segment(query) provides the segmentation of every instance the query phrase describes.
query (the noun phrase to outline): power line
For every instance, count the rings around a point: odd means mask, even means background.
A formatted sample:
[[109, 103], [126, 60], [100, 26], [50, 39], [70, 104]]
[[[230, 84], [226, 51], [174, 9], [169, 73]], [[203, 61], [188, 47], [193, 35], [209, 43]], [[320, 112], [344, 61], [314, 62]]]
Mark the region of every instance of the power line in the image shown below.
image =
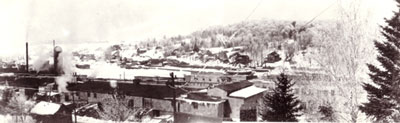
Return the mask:
[[245, 19], [245, 21], [248, 20], [248, 19], [255, 11], [259, 6], [261, 4], [262, 0], [260, 0], [257, 4], [256, 6], [251, 12]]
[[[255, 7], [251, 12], [245, 19], [244, 21], [246, 21], [252, 16], [250, 15], [254, 15], [253, 14], [256, 10], [261, 4], [262, 0], [260, 0]], [[239, 30], [235, 31], [229, 38], [228, 41], [232, 40], [233, 37], [237, 34]], [[224, 44], [225, 46], [225, 43]]]
[[313, 21], [318, 17], [321, 15], [334, 5], [337, 1], [334, 2], [326, 8], [323, 10], [309, 21], [305, 24], [301, 27], [304, 27], [306, 26]]

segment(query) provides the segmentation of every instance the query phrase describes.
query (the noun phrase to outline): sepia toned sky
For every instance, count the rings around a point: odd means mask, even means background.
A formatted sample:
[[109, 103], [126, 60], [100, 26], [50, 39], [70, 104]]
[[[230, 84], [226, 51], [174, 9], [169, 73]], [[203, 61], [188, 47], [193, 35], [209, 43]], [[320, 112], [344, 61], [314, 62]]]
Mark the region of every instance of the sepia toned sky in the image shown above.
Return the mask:
[[[317, 15], [329, 6], [333, 6], [316, 19], [318, 20], [332, 20], [337, 19], [339, 15], [337, 13], [339, 1], [348, 1], [346, 0], [260, 0], [228, 0], [66, 0], [62, 1], [54, 0], [0, 0], [0, 56], [24, 53], [24, 50], [16, 50], [24, 47], [25, 41], [29, 41], [31, 45], [38, 45], [51, 42], [53, 39], [60, 43], [78, 44], [82, 42], [100, 42], [98, 41], [117, 42], [122, 41], [133, 42], [150, 38], [159, 38], [165, 36], [185, 35], [197, 30], [216, 25], [224, 25], [236, 23], [243, 21], [249, 16], [253, 9], [260, 3], [255, 11], [248, 20], [272, 19], [279, 20], [299, 20], [308, 21]], [[361, 0], [364, 6], [370, 10], [371, 16], [371, 20], [382, 20], [383, 17], [390, 17], [392, 12], [396, 7], [393, 0]]]

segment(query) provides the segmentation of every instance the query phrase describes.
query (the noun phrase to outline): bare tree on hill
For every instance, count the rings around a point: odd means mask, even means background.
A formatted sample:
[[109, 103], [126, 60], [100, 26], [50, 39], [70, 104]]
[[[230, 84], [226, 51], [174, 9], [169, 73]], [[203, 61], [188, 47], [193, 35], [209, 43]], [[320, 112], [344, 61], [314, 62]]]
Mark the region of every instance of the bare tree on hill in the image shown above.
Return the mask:
[[325, 71], [330, 77], [329, 83], [326, 83], [336, 87], [338, 91], [334, 104], [336, 104], [334, 111], [338, 114], [339, 121], [354, 122], [358, 122], [366, 119], [365, 114], [361, 113], [358, 107], [362, 102], [361, 98], [365, 96], [365, 91], [363, 90], [361, 85], [365, 78], [367, 68], [365, 64], [374, 58], [373, 45], [372, 38], [377, 35], [375, 25], [368, 20], [369, 11], [363, 11], [367, 13], [362, 13], [362, 1], [360, 0], [355, 0], [357, 1], [345, 2], [339, 1], [340, 13], [341, 16], [335, 24], [330, 30], [322, 29], [326, 31], [319, 30], [319, 34], [316, 38], [318, 44], [320, 48], [316, 59]]

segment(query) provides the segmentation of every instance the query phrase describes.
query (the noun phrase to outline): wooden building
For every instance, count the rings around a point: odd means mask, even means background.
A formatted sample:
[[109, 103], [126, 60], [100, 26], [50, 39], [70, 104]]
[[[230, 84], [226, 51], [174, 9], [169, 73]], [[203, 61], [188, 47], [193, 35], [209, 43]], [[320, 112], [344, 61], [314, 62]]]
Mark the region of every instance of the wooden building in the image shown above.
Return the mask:
[[257, 112], [258, 102], [266, 91], [266, 89], [259, 88], [254, 86], [253, 83], [251, 83], [247, 81], [243, 81], [241, 82], [237, 82], [228, 84], [220, 85], [210, 90], [206, 93], [210, 96], [219, 97], [226, 100], [224, 104], [224, 118], [229, 118], [234, 121], [257, 121]]
[[30, 111], [36, 121], [36, 122], [45, 123], [71, 123], [72, 121], [72, 109], [68, 108], [65, 105], [56, 103], [42, 101], [38, 103], [37, 103]]

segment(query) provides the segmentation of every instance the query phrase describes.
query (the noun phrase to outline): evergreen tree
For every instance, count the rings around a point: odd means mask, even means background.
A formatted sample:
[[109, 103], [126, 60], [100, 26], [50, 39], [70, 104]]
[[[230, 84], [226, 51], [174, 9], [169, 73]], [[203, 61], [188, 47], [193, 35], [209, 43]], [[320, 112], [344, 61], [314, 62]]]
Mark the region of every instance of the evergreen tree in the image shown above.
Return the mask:
[[[395, 16], [390, 19], [385, 19], [387, 24], [386, 26], [381, 26], [382, 30], [381, 33], [385, 38], [386, 40], [381, 42], [375, 41], [375, 46], [379, 52], [377, 59], [381, 65], [375, 66], [367, 63], [367, 65], [370, 71], [369, 75], [373, 83], [364, 83], [363, 87], [368, 92], [368, 98], [369, 102], [363, 104], [359, 107], [362, 112], [378, 121], [389, 122], [393, 121], [396, 122], [400, 122], [400, 86], [399, 88], [400, 80], [400, 22], [399, 18], [400, 14], [399, 12], [395, 12]], [[400, 0], [395, 0], [399, 3], [400, 3]]]
[[292, 80], [288, 79], [287, 75], [286, 75], [282, 73], [277, 77], [277, 81], [275, 82], [276, 86], [272, 93], [264, 95], [262, 102], [262, 108], [260, 114], [261, 115], [263, 120], [270, 121], [274, 121], [274, 122], [278, 121], [293, 122], [297, 121], [296, 117], [301, 115], [298, 112], [302, 109], [300, 106], [300, 101], [294, 96], [293, 92], [292, 87], [295, 83], [292, 82]]
[[197, 42], [196, 44], [195, 42], [193, 50], [195, 52], [199, 52], [200, 50], [201, 49], [197, 46]]

